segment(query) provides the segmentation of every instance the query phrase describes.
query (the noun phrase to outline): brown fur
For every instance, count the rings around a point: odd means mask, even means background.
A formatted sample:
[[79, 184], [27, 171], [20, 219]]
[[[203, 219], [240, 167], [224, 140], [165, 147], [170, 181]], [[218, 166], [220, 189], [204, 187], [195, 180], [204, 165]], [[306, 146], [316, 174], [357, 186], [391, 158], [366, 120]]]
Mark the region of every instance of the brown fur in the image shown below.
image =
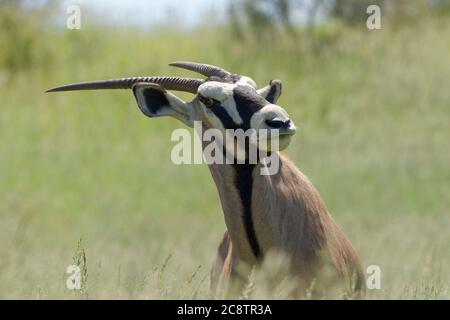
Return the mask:
[[[280, 250], [290, 256], [293, 273], [298, 276], [302, 285], [307, 287], [312, 280], [320, 276], [320, 271], [327, 265], [331, 265], [347, 288], [351, 287], [358, 292], [363, 290], [364, 277], [359, 259], [351, 244], [329, 214], [318, 192], [307, 178], [285, 156], [280, 156], [280, 171], [274, 175], [264, 176], [259, 174], [259, 164], [253, 171], [252, 210], [255, 232], [263, 253], [272, 250]], [[227, 165], [209, 165], [218, 189], [224, 213], [227, 230], [219, 247], [211, 278], [211, 288], [214, 293], [219, 284], [230, 279], [236, 272], [236, 265], [242, 262], [249, 265], [253, 265], [258, 263], [252, 253], [243, 228], [241, 216], [242, 210], [238, 195], [233, 183], [233, 170]], [[351, 284], [353, 274], [357, 281]]]

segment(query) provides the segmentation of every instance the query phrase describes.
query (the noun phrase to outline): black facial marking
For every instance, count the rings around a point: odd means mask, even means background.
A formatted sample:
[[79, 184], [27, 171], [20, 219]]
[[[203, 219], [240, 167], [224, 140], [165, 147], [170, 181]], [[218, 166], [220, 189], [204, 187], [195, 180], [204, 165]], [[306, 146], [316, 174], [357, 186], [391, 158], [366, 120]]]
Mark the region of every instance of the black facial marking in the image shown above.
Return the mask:
[[[146, 115], [151, 117], [155, 115], [161, 107], [168, 106], [169, 102], [163, 92], [159, 90], [150, 88], [144, 88], [142, 92], [146, 104], [142, 106], [138, 104], [142, 112]], [[137, 93], [137, 89], [133, 90], [137, 99], [136, 91]]]
[[250, 129], [250, 121], [253, 114], [269, 103], [257, 93], [255, 89], [248, 86], [243, 86], [239, 85], [234, 88], [233, 93], [233, 97], [235, 101], [237, 110], [239, 113], [243, 121], [241, 128], [245, 130]]
[[233, 164], [236, 173], [235, 180], [235, 185], [239, 193], [243, 209], [243, 217], [242, 217], [248, 241], [255, 257], [258, 259], [261, 257], [261, 251], [256, 235], [254, 228], [251, 206], [252, 204], [252, 198], [253, 176], [252, 174], [255, 167], [255, 164]]
[[226, 110], [220, 103], [219, 101], [214, 101], [214, 102], [210, 108], [209, 106], [209, 110], [211, 110], [221, 121], [225, 129], [232, 129], [236, 130], [240, 127], [235, 123]]

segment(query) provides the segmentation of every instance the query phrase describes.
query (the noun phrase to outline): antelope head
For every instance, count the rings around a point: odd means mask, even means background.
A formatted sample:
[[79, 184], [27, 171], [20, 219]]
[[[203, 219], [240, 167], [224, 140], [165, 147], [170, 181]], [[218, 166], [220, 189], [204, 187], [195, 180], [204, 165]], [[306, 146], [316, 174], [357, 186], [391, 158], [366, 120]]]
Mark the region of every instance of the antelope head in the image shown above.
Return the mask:
[[[201, 121], [205, 129], [217, 129], [225, 135], [227, 129], [241, 129], [245, 131], [252, 129], [258, 131], [265, 129], [269, 138], [275, 137], [279, 139], [279, 150], [285, 149], [289, 145], [291, 136], [296, 132], [296, 128], [286, 111], [276, 104], [281, 92], [281, 81], [273, 80], [266, 86], [258, 90], [254, 81], [248, 77], [231, 73], [221, 68], [215, 66], [190, 62], [172, 62], [171, 66], [187, 69], [202, 74], [207, 79], [171, 77], [166, 76], [150, 77], [135, 77], [96, 81], [71, 84], [50, 88], [47, 92], [79, 90], [110, 89], [132, 89], [140, 110], [147, 116], [151, 117], [170, 116], [176, 118], [192, 128], [194, 121]], [[186, 102], [166, 90], [172, 90], [189, 92], [196, 95], [191, 102]]]

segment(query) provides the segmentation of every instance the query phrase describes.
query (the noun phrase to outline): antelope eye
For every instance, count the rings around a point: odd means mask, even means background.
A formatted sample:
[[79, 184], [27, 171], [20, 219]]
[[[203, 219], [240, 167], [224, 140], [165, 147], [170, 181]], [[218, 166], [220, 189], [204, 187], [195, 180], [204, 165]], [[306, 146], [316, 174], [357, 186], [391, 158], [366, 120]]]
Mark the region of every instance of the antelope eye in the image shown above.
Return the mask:
[[214, 99], [205, 97], [200, 95], [198, 95], [198, 100], [203, 103], [206, 107], [211, 107], [214, 103]]

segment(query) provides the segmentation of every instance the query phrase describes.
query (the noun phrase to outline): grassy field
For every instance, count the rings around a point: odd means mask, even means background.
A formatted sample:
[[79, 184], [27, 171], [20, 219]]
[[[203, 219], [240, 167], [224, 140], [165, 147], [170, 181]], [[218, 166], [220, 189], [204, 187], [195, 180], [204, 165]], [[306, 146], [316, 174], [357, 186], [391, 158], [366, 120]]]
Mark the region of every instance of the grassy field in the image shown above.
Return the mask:
[[[358, 250], [365, 266], [376, 264], [382, 269], [382, 289], [367, 291], [368, 299], [449, 299], [450, 267], [450, 165], [450, 77], [450, 21], [443, 19], [418, 22], [407, 27], [368, 31], [365, 26], [324, 28], [311, 35], [238, 41], [226, 45], [223, 39], [232, 39], [227, 30], [212, 30], [201, 35], [171, 31], [155, 34], [88, 26], [79, 31], [44, 31], [36, 34], [33, 51], [40, 58], [21, 70], [13, 63], [0, 70], [0, 298], [47, 299], [96, 298], [209, 298], [209, 270], [225, 225], [215, 187], [206, 165], [175, 166], [170, 160], [172, 130], [182, 125], [171, 119], [147, 119], [138, 109], [130, 91], [114, 91], [44, 94], [45, 89], [54, 85], [78, 81], [137, 75], [175, 74], [190, 75], [165, 66], [172, 60], [191, 60], [221, 65], [227, 69], [253, 77], [260, 86], [275, 78], [283, 80], [283, 95], [279, 102], [290, 114], [300, 129], [286, 153], [313, 182], [321, 193], [330, 211]], [[84, 256], [86, 277], [82, 292], [66, 290], [66, 267]], [[283, 298], [283, 290], [269, 291], [252, 279], [241, 298]], [[2, 55], [21, 50], [12, 44], [5, 48]]]

